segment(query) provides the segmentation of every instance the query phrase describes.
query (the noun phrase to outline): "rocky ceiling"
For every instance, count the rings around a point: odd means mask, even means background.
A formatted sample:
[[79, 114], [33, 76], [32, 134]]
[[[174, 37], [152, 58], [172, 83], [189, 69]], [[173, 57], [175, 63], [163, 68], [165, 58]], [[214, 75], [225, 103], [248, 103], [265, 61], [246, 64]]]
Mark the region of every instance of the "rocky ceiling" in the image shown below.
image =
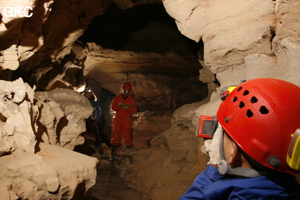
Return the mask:
[[[134, 69], [126, 69], [128, 66], [122, 66], [126, 68], [122, 71], [139, 72], [149, 72], [171, 74], [183, 74], [196, 75], [201, 67], [197, 58], [197, 53], [202, 45], [185, 37], [179, 32], [175, 23], [174, 19], [169, 16], [161, 3], [152, 3], [154, 4], [139, 5], [123, 10], [119, 9], [116, 4], [112, 4], [103, 15], [96, 16], [83, 35], [78, 40], [83, 44], [94, 43], [104, 49], [109, 49], [123, 53], [129, 52], [134, 53], [143, 54], [144, 63], [134, 67]], [[174, 56], [170, 59], [167, 55]], [[124, 61], [127, 65], [130, 61]], [[172, 58], [177, 60], [172, 62]], [[181, 63], [177, 63], [180, 59]]]
[[135, 93], [140, 109], [161, 110], [172, 109], [188, 103], [199, 101], [207, 96], [207, 86], [199, 81], [199, 70], [201, 67], [197, 57], [198, 52], [202, 47], [202, 43], [198, 44], [182, 35], [178, 30], [174, 20], [169, 16], [161, 3], [142, 4], [123, 10], [113, 3], [105, 12], [105, 13], [94, 18], [92, 22], [81, 37], [77, 40], [79, 46], [83, 45], [89, 52], [85, 61], [85, 68], [84, 75], [87, 80], [91, 80], [99, 82], [101, 86], [116, 94], [119, 92], [120, 84], [124, 81], [131, 81], [134, 85]]
[[[199, 81], [199, 71], [201, 67], [197, 55], [203, 47], [203, 43], [197, 43], [189, 39], [180, 33], [173, 18], [168, 15], [161, 1], [145, 1], [141, 2], [121, 1], [70, 1], [66, 0], [60, 1], [36, 1], [32, 17], [6, 17], [3, 12], [2, 42], [0, 47], [2, 51], [2, 65], [1, 78], [5, 80], [14, 80], [20, 77], [32, 86], [36, 86], [36, 90], [51, 90], [58, 87], [67, 88], [78, 90], [87, 84], [93, 87], [102, 88], [113, 94], [119, 93], [120, 85], [125, 81], [130, 81], [133, 85], [142, 110], [149, 109], [162, 109], [160, 105], [167, 104], [166, 109], [173, 109], [185, 104], [201, 100], [206, 97], [208, 93], [207, 86]], [[154, 107], [149, 107], [155, 97], [161, 100], [154, 102]], [[24, 5], [30, 5], [34, 1], [27, 0]], [[9, 0], [4, 6], [13, 6]], [[145, 91], [155, 94], [149, 97]], [[171, 99], [175, 99], [175, 103]]]
[[199, 49], [198, 44], [182, 35], [178, 30], [176, 25], [174, 19], [169, 16], [161, 3], [154, 3], [152, 4], [140, 5], [124, 10], [119, 9], [116, 4], [112, 4], [105, 12], [105, 13], [94, 18], [92, 22], [81, 37], [78, 40], [84, 43], [94, 42], [95, 43], [106, 49], [112, 49], [118, 51], [150, 52], [162, 53], [172, 52], [181, 55], [194, 55], [196, 56]]

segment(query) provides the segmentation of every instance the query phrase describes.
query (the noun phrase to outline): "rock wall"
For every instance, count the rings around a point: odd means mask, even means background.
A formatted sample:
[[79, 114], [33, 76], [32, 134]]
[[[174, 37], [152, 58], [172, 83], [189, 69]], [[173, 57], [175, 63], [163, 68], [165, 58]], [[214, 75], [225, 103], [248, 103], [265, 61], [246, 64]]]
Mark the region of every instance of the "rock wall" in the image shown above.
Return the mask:
[[36, 144], [35, 133], [37, 129], [37, 124], [36, 124], [39, 114], [38, 110], [38, 106], [34, 104], [34, 93], [30, 86], [22, 81], [22, 78], [17, 80], [13, 82], [0, 81], [1, 87], [1, 102], [0, 106], [1, 120], [1, 145], [0, 156], [10, 154], [18, 149], [20, 151], [34, 153]]
[[[84, 31], [88, 26], [94, 17], [104, 12], [105, 10], [112, 2], [111, 0], [95, 1], [96, 0], [80, 1], [74, 1], [62, 0], [58, 1], [52, 0], [37, 1], [33, 0], [20, 1], [9, 0], [0, 2], [1, 14], [1, 24], [0, 29], [1, 33], [0, 42], [0, 48], [1, 52], [0, 57], [0, 68], [8, 70], [1, 73], [2, 77], [7, 80], [11, 80], [16, 76], [22, 76], [24, 80], [31, 85], [35, 84], [39, 88], [37, 83], [41, 75], [51, 72], [52, 78], [64, 71], [63, 66], [59, 67], [59, 63], [63, 62], [63, 58], [71, 52], [71, 46]], [[9, 70], [16, 70], [16, 75], [10, 75]], [[49, 77], [45, 76], [43, 81], [50, 82]], [[55, 66], [55, 71], [51, 68]], [[35, 72], [38, 68], [39, 73]]]
[[0, 186], [1, 199], [90, 199], [92, 194], [92, 188], [95, 184], [97, 174], [96, 169], [98, 162], [96, 158], [89, 157], [69, 150], [75, 146], [84, 142], [80, 134], [85, 131], [85, 124], [84, 120], [91, 114], [93, 110], [88, 100], [82, 95], [72, 90], [64, 89], [59, 89], [48, 92], [41, 92], [35, 93], [31, 87], [21, 79], [12, 82], [0, 80], [0, 111], [1, 115], [0, 130], [0, 175], [1, 179]]
[[175, 1], [167, 0], [163, 2], [167, 11], [176, 21], [178, 28], [183, 34], [197, 42], [201, 40], [204, 44], [204, 52], [202, 64], [216, 74], [216, 78], [220, 82], [221, 86], [232, 84], [238, 84], [240, 80], [244, 80], [261, 77], [272, 77], [286, 80], [298, 85], [300, 84], [298, 77], [299, 71], [297, 66], [299, 62], [297, 55], [299, 54], [298, 45], [299, 36], [296, 34], [299, 32], [297, 19], [299, 15], [296, 11], [300, 5], [298, 1], [287, 1], [283, 0], [271, 1], [261, 1], [257, 0], [249, 1], [240, 1], [236, 2], [223, 0], [218, 2], [202, 1], [198, 2], [192, 1]]
[[40, 140], [46, 143], [63, 147], [72, 150], [75, 146], [83, 144], [84, 139], [80, 134], [86, 131], [85, 125], [85, 121], [91, 114], [93, 110], [88, 99], [79, 93], [69, 89], [62, 89], [58, 88], [47, 92], [35, 92], [35, 96], [37, 101], [36, 104], [40, 109], [39, 123], [40, 127], [38, 134]]

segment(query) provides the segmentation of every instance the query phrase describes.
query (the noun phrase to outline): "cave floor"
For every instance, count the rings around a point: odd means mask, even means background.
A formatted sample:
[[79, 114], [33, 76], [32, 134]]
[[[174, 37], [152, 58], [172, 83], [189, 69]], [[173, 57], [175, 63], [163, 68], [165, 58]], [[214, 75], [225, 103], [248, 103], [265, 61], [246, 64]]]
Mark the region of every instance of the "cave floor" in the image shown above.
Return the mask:
[[116, 157], [116, 161], [113, 162], [109, 161], [111, 151], [106, 149], [104, 157], [102, 154], [101, 156], [96, 152], [91, 156], [98, 158], [100, 162], [97, 169], [97, 176], [96, 183], [93, 189], [93, 200], [141, 200], [141, 193], [129, 187], [124, 180], [120, 177], [120, 169], [117, 165], [118, 160], [118, 156]]
[[97, 174], [96, 183], [93, 188], [92, 200], [141, 200], [142, 194], [139, 192], [129, 187], [125, 182], [120, 175], [120, 167], [116, 166], [120, 163], [118, 163], [122, 156], [116, 156], [116, 160], [113, 162], [109, 161], [111, 153], [110, 149], [111, 148], [103, 144], [105, 152], [104, 150], [105, 155], [100, 155], [95, 149], [93, 145], [94, 144], [94, 140], [92, 135], [88, 134], [89, 135], [84, 135], [85, 139], [85, 143], [83, 145], [77, 146], [74, 150], [83, 154], [97, 158], [99, 160], [99, 164], [97, 168]]

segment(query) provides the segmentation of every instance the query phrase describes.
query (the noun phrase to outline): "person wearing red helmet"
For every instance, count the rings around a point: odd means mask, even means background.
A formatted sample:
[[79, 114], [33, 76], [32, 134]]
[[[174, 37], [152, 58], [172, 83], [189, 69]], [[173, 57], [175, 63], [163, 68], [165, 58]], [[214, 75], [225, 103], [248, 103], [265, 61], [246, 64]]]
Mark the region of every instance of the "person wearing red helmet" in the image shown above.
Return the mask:
[[269, 78], [260, 78], [246, 81], [234, 88], [226, 97], [221, 104], [217, 112], [216, 118], [218, 126], [210, 142], [205, 141], [206, 150], [210, 158], [209, 164], [206, 169], [198, 175], [192, 185], [180, 199], [182, 200], [195, 199], [292, 199], [299, 198], [300, 187], [293, 173], [300, 172], [300, 87], [282, 80]]
[[137, 112], [137, 105], [135, 100], [130, 94], [132, 87], [130, 83], [127, 82], [123, 84], [122, 89], [122, 93], [119, 95], [115, 96], [112, 102], [111, 106], [111, 110], [115, 111], [115, 116], [113, 119], [113, 129], [111, 138], [112, 150], [112, 158], [110, 159], [114, 160], [115, 154], [117, 148], [120, 144], [121, 140], [121, 135], [123, 134], [125, 144], [128, 152], [134, 150], [133, 145], [133, 138], [131, 128], [131, 122], [132, 118], [131, 115], [136, 112]]

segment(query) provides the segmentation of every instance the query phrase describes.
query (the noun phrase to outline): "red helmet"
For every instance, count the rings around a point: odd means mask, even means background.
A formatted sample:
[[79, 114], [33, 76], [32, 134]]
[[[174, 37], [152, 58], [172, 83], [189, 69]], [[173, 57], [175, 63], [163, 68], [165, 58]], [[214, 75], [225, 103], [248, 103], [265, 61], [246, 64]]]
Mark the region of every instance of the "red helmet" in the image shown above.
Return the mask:
[[131, 91], [131, 84], [127, 82], [125, 84], [124, 82], [122, 89], [125, 90]]
[[217, 119], [227, 133], [245, 153], [257, 162], [266, 167], [278, 171], [291, 173], [295, 172], [289, 166], [286, 161], [288, 150], [291, 140], [291, 136], [300, 126], [300, 87], [285, 81], [271, 78], [260, 78], [247, 81], [238, 86], [227, 97], [221, 104], [217, 113]]

